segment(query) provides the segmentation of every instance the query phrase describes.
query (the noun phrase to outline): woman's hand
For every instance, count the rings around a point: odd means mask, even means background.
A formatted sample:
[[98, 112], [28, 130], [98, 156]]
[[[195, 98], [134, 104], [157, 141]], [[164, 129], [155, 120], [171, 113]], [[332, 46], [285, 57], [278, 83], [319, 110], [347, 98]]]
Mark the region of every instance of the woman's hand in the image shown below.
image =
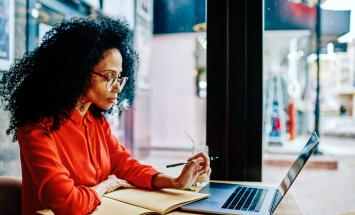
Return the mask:
[[119, 188], [132, 188], [136, 187], [132, 185], [126, 181], [122, 179], [117, 178], [115, 175], [110, 175], [106, 180], [91, 188], [95, 190], [99, 197], [100, 198], [106, 193], [112, 192], [113, 191]]
[[188, 163], [185, 166], [180, 174], [175, 180], [175, 188], [184, 189], [190, 187], [195, 181], [197, 177], [201, 175], [207, 173], [209, 176], [211, 172], [209, 159], [207, 155], [205, 153], [201, 152], [188, 159]]
[[152, 181], [152, 187], [158, 189], [165, 188], [169, 188], [184, 189], [188, 188], [195, 182], [196, 178], [202, 174], [208, 173], [206, 174], [209, 176], [211, 172], [211, 169], [209, 165], [209, 159], [205, 153], [201, 152], [188, 159], [188, 163], [187, 163], [178, 177], [176, 178], [171, 177], [162, 173], [156, 174], [158, 175], [153, 176]]

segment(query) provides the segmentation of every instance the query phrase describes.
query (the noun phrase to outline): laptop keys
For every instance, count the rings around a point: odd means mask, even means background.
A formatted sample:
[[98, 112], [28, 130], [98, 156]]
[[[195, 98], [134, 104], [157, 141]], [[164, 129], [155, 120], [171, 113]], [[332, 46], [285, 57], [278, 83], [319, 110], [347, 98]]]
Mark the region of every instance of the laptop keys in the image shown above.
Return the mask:
[[235, 197], [241, 189], [242, 188], [238, 186], [234, 192], [232, 194], [223, 205], [222, 208], [228, 208], [228, 207], [231, 203]]
[[245, 203], [244, 204], [242, 208], [242, 210], [248, 210], [250, 205], [251, 205], [252, 200], [253, 200], [258, 189], [252, 189], [252, 190], [247, 198]]
[[[238, 202], [239, 203], [235, 206], [237, 207], [234, 207], [235, 210], [241, 210], [241, 209], [245, 202], [247, 197], [248, 197], [252, 189], [253, 188], [247, 188], [245, 192], [241, 198]], [[233, 208], [229, 208], [232, 209], [233, 209]]]
[[260, 200], [261, 195], [263, 191], [262, 189], [258, 189], [257, 193], [256, 193], [255, 197], [252, 202], [249, 208], [249, 211], [254, 211], [257, 205], [259, 200]]
[[265, 191], [264, 189], [252, 188], [245, 187], [241, 186], [238, 186], [235, 190], [223, 205], [222, 208], [227, 209], [241, 210], [248, 211], [255, 211], [259, 209], [261, 207], [257, 207], [260, 200], [262, 195]]

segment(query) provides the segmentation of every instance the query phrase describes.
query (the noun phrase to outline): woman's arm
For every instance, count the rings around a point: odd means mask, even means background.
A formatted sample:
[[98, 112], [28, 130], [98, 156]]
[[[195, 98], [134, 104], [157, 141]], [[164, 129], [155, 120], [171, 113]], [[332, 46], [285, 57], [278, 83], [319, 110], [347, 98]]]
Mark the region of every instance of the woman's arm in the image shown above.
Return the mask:
[[[69, 172], [62, 164], [58, 154], [56, 146], [47, 130], [38, 126], [37, 128], [29, 127], [25, 129], [19, 129], [17, 134], [20, 145], [21, 157], [23, 168], [26, 168], [25, 175], [23, 175], [23, 180], [31, 180], [32, 185], [36, 187], [39, 202], [43, 205], [50, 208], [56, 214], [87, 214], [91, 212], [101, 203], [94, 189], [84, 186], [76, 185]], [[25, 201], [31, 201], [29, 198]]]
[[105, 133], [106, 142], [110, 159], [111, 168], [110, 173], [116, 175], [118, 178], [123, 179], [134, 185], [138, 187], [147, 188], [151, 188], [152, 184], [151, 180], [153, 176], [160, 172], [148, 165], [142, 164], [135, 159], [134, 158], [124, 146], [120, 144], [114, 135], [112, 134], [110, 126], [105, 118], [103, 116], [103, 120], [101, 124], [103, 129]]
[[171, 188], [184, 189], [190, 187], [197, 177], [205, 173], [209, 174], [210, 172], [208, 155], [207, 157], [205, 153], [199, 153], [188, 159], [188, 162], [183, 169], [181, 173], [176, 179], [159, 172], [150, 166], [141, 164], [131, 156], [129, 152], [122, 146], [112, 134], [108, 122], [103, 117], [103, 129], [105, 130], [107, 141], [107, 145], [109, 150], [111, 163], [111, 174], [115, 174], [118, 178], [122, 178], [139, 187], [150, 188]]

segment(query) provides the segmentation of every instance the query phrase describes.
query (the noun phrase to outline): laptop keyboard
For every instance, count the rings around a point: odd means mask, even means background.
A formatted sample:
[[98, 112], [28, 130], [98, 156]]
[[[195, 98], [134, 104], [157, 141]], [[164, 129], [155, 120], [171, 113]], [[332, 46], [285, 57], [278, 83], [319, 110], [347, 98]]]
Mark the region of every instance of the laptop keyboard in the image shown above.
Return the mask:
[[238, 186], [228, 199], [226, 201], [223, 205], [222, 208], [226, 209], [230, 209], [248, 211], [253, 211], [257, 212], [260, 210], [261, 202], [259, 205], [259, 202], [263, 200], [265, 196], [266, 192], [266, 190], [264, 189], [239, 186]]

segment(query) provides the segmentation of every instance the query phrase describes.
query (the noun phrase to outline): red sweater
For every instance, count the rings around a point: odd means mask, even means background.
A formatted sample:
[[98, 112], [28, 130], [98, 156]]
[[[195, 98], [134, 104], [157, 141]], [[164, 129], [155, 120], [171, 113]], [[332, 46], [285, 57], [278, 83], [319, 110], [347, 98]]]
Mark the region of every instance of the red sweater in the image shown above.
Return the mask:
[[90, 188], [107, 179], [110, 174], [114, 174], [119, 178], [124, 179], [133, 184], [139, 187], [151, 188], [151, 184], [152, 176], [159, 172], [150, 166], [140, 164], [137, 160], [133, 159], [130, 154], [117, 140], [112, 134], [108, 123], [104, 117], [96, 120], [89, 111], [84, 118], [75, 110], [70, 118], [61, 126], [59, 130], [51, 131], [42, 123], [35, 125], [21, 127], [17, 131], [17, 135], [20, 146], [22, 173], [22, 208], [23, 214], [34, 214], [38, 210], [49, 208], [57, 215], [63, 214], [67, 215], [72, 214], [87, 214], [91, 212], [101, 203], [95, 191]]

